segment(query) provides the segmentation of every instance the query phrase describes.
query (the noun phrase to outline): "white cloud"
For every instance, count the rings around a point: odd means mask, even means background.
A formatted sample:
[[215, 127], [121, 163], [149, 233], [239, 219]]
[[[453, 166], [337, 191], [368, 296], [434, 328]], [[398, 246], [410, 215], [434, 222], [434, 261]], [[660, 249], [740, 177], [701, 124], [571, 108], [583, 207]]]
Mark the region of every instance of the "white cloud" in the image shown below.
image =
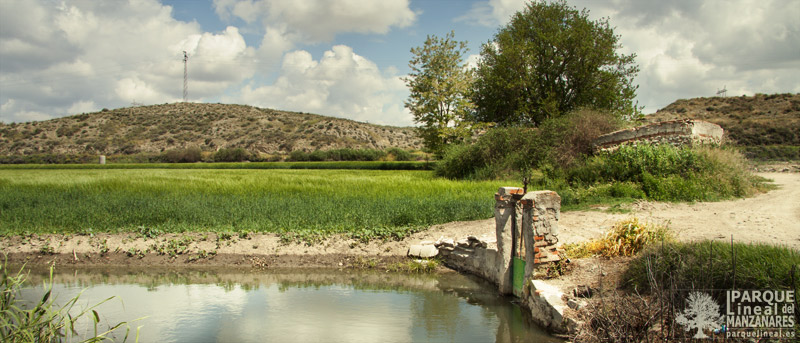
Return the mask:
[[407, 90], [402, 80], [390, 70], [384, 73], [372, 62], [354, 53], [349, 46], [337, 45], [326, 51], [319, 61], [313, 59], [310, 53], [302, 50], [293, 51], [285, 55], [277, 80], [272, 85], [260, 86], [251, 84], [244, 87], [239, 95], [225, 101], [240, 102], [271, 108], [318, 113], [343, 117], [374, 123], [401, 125], [411, 125], [411, 116], [403, 107], [403, 101], [408, 95]]
[[[646, 105], [645, 112], [653, 112], [677, 99], [714, 95], [717, 89], [727, 86], [730, 94], [744, 94], [800, 91], [800, 44], [800, 2], [773, 0], [711, 0], [705, 1], [683, 0], [678, 1], [644, 0], [578, 0], [569, 2], [570, 6], [590, 9], [590, 18], [608, 17], [611, 25], [621, 37], [623, 54], [636, 53], [641, 72], [634, 81], [639, 84], [638, 97], [640, 105]], [[505, 25], [513, 13], [524, 8], [525, 0], [490, 0], [476, 3], [470, 11], [456, 20], [488, 26]]]
[[250, 77], [255, 66], [256, 50], [247, 46], [237, 28], [231, 26], [219, 33], [203, 32], [196, 22], [189, 23], [176, 20], [172, 17], [171, 8], [153, 0], [122, 2], [88, 1], [84, 2], [65, 2], [58, 6], [42, 0], [1, 0], [0, 5], [0, 61], [0, 102], [5, 103], [13, 99], [14, 111], [4, 110], [0, 112], [0, 120], [15, 121], [25, 118], [41, 117], [30, 113], [50, 113], [50, 117], [73, 114], [73, 109], [85, 110], [91, 101], [94, 108], [127, 106], [133, 101], [148, 104], [177, 101], [182, 98], [182, 83], [183, 75], [182, 50], [190, 53], [190, 99], [197, 100], [218, 96], [227, 88]]
[[369, 33], [386, 34], [391, 27], [407, 27], [415, 21], [416, 14], [410, 10], [408, 0], [302, 0], [215, 0], [214, 4], [217, 14], [224, 18], [238, 17], [248, 23], [260, 22], [270, 30], [283, 31], [297, 41], [330, 42], [338, 33]]
[[513, 14], [525, 8], [527, 1], [523, 0], [490, 0], [486, 2], [478, 2], [474, 3], [471, 9], [466, 14], [455, 19], [456, 21], [460, 21], [478, 24], [483, 26], [492, 27], [507, 23]]

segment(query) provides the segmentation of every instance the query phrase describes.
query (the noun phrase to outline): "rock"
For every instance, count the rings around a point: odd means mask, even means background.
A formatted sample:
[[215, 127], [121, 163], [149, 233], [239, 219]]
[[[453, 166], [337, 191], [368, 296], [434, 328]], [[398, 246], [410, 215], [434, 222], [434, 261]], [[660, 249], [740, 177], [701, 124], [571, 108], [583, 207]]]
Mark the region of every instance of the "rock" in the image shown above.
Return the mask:
[[487, 243], [482, 241], [476, 237], [471, 235], [467, 237], [468, 245], [473, 248], [476, 247], [481, 247], [485, 248], [489, 245]]
[[596, 291], [597, 290], [585, 285], [580, 285], [573, 289], [573, 294], [575, 297], [584, 298], [591, 298], [595, 293]]
[[587, 304], [583, 301], [578, 301], [574, 299], [569, 299], [567, 302], [567, 306], [572, 309], [577, 311], [578, 310], [586, 305]]
[[429, 258], [434, 257], [438, 255], [439, 251], [435, 246], [431, 245], [412, 245], [409, 249], [407, 254], [408, 256], [424, 258]]
[[453, 248], [455, 245], [455, 243], [453, 239], [449, 238], [443, 238], [445, 239], [441, 239], [434, 244], [437, 248], [445, 247], [449, 248]]

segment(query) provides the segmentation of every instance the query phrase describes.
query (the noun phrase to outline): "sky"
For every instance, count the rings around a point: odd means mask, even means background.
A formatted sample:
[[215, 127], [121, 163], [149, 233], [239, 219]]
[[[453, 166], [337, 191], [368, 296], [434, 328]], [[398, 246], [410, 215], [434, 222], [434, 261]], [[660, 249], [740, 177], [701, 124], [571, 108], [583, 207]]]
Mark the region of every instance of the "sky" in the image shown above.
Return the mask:
[[[476, 61], [481, 45], [487, 43], [515, 12], [525, 7], [523, 0], [69, 0], [0, 0], [0, 122], [27, 122], [121, 107], [179, 102], [183, 95], [183, 50], [188, 53], [188, 101], [195, 102], [244, 104], [267, 108], [314, 113], [385, 125], [414, 125], [412, 116], [403, 106], [409, 92], [401, 78], [409, 73], [410, 48], [422, 45], [428, 35], [443, 36], [452, 30], [456, 39], [469, 41], [468, 61]], [[724, 87], [728, 96], [800, 92], [800, 0], [574, 0], [568, 4], [589, 10], [591, 19], [607, 18], [620, 39], [622, 54], [634, 53], [641, 70], [636, 78], [638, 103], [649, 114], [679, 99], [713, 96]]]

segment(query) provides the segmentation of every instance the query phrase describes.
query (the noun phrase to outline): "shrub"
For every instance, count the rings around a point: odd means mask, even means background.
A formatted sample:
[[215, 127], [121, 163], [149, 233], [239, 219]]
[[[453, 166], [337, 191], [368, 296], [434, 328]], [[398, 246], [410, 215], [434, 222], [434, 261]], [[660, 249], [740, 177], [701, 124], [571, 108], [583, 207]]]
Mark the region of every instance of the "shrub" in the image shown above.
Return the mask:
[[747, 162], [741, 154], [734, 150], [715, 147], [674, 147], [666, 144], [658, 145], [641, 144], [637, 145], [626, 145], [611, 153], [603, 153], [588, 159], [584, 165], [571, 168], [564, 172], [569, 185], [582, 187], [604, 183], [631, 182], [639, 185], [649, 199], [672, 201], [717, 200], [726, 198], [747, 196], [764, 189], [763, 180], [750, 172], [747, 167]]
[[394, 147], [387, 150], [386, 153], [392, 156], [393, 161], [409, 161], [413, 160], [413, 157], [411, 153], [405, 150], [398, 148]]
[[240, 162], [250, 160], [251, 154], [246, 150], [242, 148], [224, 148], [217, 151], [213, 154], [213, 162]]
[[163, 153], [161, 158], [163, 162], [172, 163], [192, 163], [201, 161], [202, 157], [202, 151], [199, 147], [195, 146], [191, 146], [184, 149], [172, 149], [167, 151]]
[[598, 255], [609, 258], [619, 256], [632, 256], [643, 250], [647, 246], [654, 243], [671, 240], [671, 235], [667, 227], [639, 221], [639, 219], [635, 217], [618, 222], [604, 234], [602, 238], [578, 244], [565, 245], [565, 248], [567, 256], [579, 258], [594, 255]]
[[446, 150], [436, 170], [436, 175], [454, 179], [491, 179], [515, 176], [520, 172], [524, 174], [532, 169], [549, 167], [559, 169], [571, 166], [582, 160], [584, 156], [591, 153], [592, 141], [597, 137], [618, 127], [618, 122], [613, 115], [589, 110], [579, 110], [562, 117], [547, 120], [537, 128], [513, 127], [492, 128], [472, 145], [452, 146]]
[[385, 152], [379, 150], [369, 149], [356, 149], [342, 148], [344, 149], [322, 150], [316, 150], [310, 153], [298, 150], [292, 151], [289, 156], [288, 160], [291, 161], [376, 161], [386, 156]]
[[[791, 272], [793, 266], [800, 265], [800, 252], [787, 247], [762, 244], [753, 244], [703, 241], [705, 242], [675, 243], [667, 243], [663, 245], [653, 245], [631, 261], [623, 277], [626, 288], [649, 291], [652, 279], [659, 280], [670, 280], [676, 289], [693, 289], [697, 288], [714, 289], [730, 289], [735, 283], [737, 289], [792, 289]], [[735, 271], [733, 258], [735, 254]]]

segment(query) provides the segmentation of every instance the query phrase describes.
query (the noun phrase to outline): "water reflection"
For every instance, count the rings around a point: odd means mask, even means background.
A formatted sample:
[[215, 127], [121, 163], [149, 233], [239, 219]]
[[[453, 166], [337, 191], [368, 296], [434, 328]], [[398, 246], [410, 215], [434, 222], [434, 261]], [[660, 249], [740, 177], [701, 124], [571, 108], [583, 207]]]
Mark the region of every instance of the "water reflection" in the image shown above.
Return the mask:
[[[140, 342], [371, 342], [450, 341], [463, 342], [560, 342], [527, 323], [520, 309], [505, 298], [499, 297], [491, 286], [478, 279], [453, 273], [442, 275], [407, 275], [377, 272], [316, 270], [256, 272], [252, 271], [210, 270], [129, 270], [122, 272], [107, 268], [71, 270], [59, 268], [55, 274], [54, 292], [62, 303], [85, 289], [81, 297], [83, 304], [93, 304], [112, 296], [116, 298], [98, 308], [102, 318], [112, 323], [146, 317], [130, 325], [134, 331], [140, 325]], [[32, 283], [40, 285], [46, 274], [33, 272], [31, 276]], [[35, 299], [42, 293], [40, 288], [26, 291], [26, 298]]]

